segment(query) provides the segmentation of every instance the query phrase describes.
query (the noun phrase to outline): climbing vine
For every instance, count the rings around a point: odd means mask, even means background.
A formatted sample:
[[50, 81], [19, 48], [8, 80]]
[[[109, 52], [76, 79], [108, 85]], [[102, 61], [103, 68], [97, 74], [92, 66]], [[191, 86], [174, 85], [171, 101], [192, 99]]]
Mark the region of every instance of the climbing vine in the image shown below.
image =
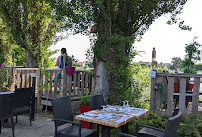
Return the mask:
[[165, 87], [163, 83], [158, 83], [157, 86], [157, 92], [158, 90], [160, 97], [159, 95], [160, 99], [160, 104], [162, 104], [165, 100]]

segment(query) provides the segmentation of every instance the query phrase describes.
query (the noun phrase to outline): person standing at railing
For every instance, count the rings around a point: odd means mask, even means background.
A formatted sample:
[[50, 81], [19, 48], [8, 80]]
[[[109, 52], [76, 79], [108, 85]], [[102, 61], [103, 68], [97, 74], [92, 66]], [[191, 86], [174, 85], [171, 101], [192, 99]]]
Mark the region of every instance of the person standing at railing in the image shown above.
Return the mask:
[[[59, 66], [59, 68], [65, 68], [66, 65], [67, 66], [72, 66], [72, 62], [71, 58], [67, 55], [66, 48], [62, 48], [61, 51], [61, 55], [57, 58], [56, 62], [56, 66]], [[60, 84], [61, 73], [60, 72], [57, 76], [57, 84]], [[62, 57], [66, 57], [65, 63], [64, 64], [63, 63], [64, 58]], [[69, 82], [69, 77], [67, 74], [67, 82]], [[65, 66], [64, 65], [65, 64]]]
[[57, 58], [56, 65], [57, 66], [59, 66], [59, 68], [64, 68], [63, 63], [63, 57], [66, 56], [65, 66], [71, 66], [72, 64], [71, 58], [67, 55], [66, 48], [62, 48], [61, 51], [61, 55]]

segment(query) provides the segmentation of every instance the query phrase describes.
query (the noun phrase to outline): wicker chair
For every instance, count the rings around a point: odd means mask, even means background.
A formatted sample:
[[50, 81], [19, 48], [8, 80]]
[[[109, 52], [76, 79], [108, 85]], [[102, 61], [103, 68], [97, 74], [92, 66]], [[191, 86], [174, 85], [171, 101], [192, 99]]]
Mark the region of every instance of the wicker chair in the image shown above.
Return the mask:
[[[143, 125], [137, 124], [136, 127], [136, 133], [137, 137], [175, 137], [177, 136], [176, 133], [179, 126], [179, 124], [182, 114], [182, 112], [179, 112], [178, 114], [168, 119], [168, 120], [165, 130], [164, 130], [157, 128], [145, 125]], [[136, 137], [134, 136], [123, 133], [117, 133], [117, 137], [121, 136], [128, 137]], [[138, 132], [138, 127], [140, 126], [144, 127]]]
[[100, 109], [102, 109], [102, 105], [106, 105], [106, 103], [105, 103], [103, 95], [92, 95], [94, 96], [90, 96], [90, 102], [91, 110]]
[[13, 137], [14, 137], [14, 127], [13, 118], [12, 107], [14, 94], [10, 93], [12, 94], [8, 94], [0, 95], [0, 134], [1, 132], [2, 124], [1, 124], [3, 120], [9, 119], [9, 118], [11, 119], [12, 133]]
[[[90, 102], [91, 110], [102, 109], [102, 105], [106, 105], [106, 103], [105, 103], [103, 95], [92, 95], [94, 96], [90, 96]], [[97, 131], [99, 131], [99, 126], [97, 123]], [[90, 123], [89, 128], [93, 127], [92, 126], [91, 127], [92, 123]]]
[[29, 114], [30, 118], [29, 121], [30, 119], [30, 127], [31, 125], [31, 112], [30, 108], [31, 108], [32, 97], [33, 87], [29, 87], [31, 88], [19, 88], [15, 89], [14, 93], [15, 93], [14, 101], [13, 106], [13, 116], [16, 116], [16, 124], [17, 122], [17, 115], [28, 114]]
[[[63, 97], [54, 99], [51, 100], [52, 104], [53, 117], [54, 117], [53, 121], [55, 122], [55, 137], [72, 137], [72, 136], [76, 137], [80, 137], [93, 136], [97, 135], [96, 130], [92, 129], [89, 129], [81, 128], [81, 124], [79, 123], [74, 122], [73, 115], [70, 98], [68, 95], [67, 97]], [[66, 126], [59, 130], [58, 131], [58, 127], [63, 125], [67, 123], [68, 123], [71, 125], [66, 127]]]

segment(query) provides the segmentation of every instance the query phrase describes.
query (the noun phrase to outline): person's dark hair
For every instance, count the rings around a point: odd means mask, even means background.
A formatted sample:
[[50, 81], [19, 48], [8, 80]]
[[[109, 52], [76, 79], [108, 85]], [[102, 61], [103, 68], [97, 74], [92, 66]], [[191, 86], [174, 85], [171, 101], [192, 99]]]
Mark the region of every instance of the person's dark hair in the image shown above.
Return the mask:
[[66, 48], [62, 48], [61, 51], [63, 54], [68, 54], [66, 52]]

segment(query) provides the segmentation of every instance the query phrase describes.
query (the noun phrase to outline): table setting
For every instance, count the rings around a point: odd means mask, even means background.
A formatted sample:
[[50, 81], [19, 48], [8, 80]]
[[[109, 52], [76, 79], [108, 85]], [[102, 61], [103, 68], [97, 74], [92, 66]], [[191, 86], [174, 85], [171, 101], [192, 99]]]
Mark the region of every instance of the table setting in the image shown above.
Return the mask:
[[83, 120], [85, 121], [97, 123], [105, 125], [109, 125], [109, 124], [115, 127], [117, 127], [121, 125], [126, 123], [132, 119], [137, 118], [139, 118], [145, 115], [149, 112], [149, 110], [141, 108], [138, 108], [130, 107], [129, 102], [127, 99], [126, 101], [122, 101], [123, 103], [123, 105], [121, 106], [115, 105], [117, 106], [107, 105], [102, 105], [102, 110], [92, 110], [76, 116], [79, 120]]
[[96, 119], [101, 120], [112, 122], [119, 123], [125, 121], [130, 118], [133, 116], [131, 116], [122, 114], [118, 114], [110, 112], [105, 112], [102, 110], [91, 110], [93, 111], [86, 112], [80, 115], [80, 116], [85, 117], [92, 118]]

